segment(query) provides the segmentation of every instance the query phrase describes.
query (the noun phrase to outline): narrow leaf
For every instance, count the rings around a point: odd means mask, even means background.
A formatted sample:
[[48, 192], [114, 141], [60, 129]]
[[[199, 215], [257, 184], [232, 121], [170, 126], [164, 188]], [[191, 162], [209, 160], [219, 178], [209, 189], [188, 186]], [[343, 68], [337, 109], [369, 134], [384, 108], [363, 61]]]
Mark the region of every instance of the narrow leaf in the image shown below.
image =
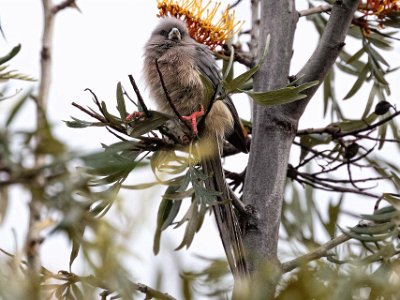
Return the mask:
[[121, 82], [118, 82], [116, 91], [117, 105], [117, 109], [120, 115], [122, 121], [123, 119], [123, 122], [126, 118], [128, 114], [126, 110], [125, 100], [124, 97]]

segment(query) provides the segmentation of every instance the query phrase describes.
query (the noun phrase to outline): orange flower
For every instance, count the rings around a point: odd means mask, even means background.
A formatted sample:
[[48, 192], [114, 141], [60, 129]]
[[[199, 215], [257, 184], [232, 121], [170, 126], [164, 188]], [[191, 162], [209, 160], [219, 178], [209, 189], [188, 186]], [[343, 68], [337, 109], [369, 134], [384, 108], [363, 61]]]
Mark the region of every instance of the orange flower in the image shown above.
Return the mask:
[[175, 17], [185, 21], [187, 25], [191, 37], [200, 43], [207, 45], [212, 50], [220, 48], [236, 34], [240, 29], [242, 25], [242, 22], [235, 22], [234, 12], [230, 13], [229, 6], [226, 8], [219, 19], [215, 20], [216, 15], [222, 3], [218, 3], [211, 5], [213, 1], [209, 0], [206, 4], [203, 4], [203, 0], [158, 0], [157, 6], [159, 10], [158, 17], [169, 16]]
[[400, 12], [400, 0], [360, 0], [358, 9], [363, 15], [358, 19], [359, 23], [363, 30], [364, 34], [370, 34], [370, 28], [374, 22], [378, 27], [383, 28], [384, 26], [384, 22], [387, 18], [387, 16], [391, 14], [396, 12]]

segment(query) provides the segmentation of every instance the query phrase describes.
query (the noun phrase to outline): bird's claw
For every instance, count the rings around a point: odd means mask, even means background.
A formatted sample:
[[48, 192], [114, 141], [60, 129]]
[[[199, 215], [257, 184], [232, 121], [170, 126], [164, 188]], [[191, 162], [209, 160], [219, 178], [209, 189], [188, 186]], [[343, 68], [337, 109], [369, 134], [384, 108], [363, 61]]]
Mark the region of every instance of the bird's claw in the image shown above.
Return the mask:
[[205, 113], [203, 105], [200, 104], [200, 110], [198, 111], [193, 112], [191, 115], [187, 116], [181, 116], [181, 119], [184, 121], [190, 121], [190, 122], [192, 129], [193, 135], [196, 136], [198, 135], [197, 122], [197, 118], [198, 118], [204, 115]]
[[128, 115], [125, 119], [127, 122], [131, 121], [135, 118], [141, 117], [143, 116], [143, 112], [136, 111]]

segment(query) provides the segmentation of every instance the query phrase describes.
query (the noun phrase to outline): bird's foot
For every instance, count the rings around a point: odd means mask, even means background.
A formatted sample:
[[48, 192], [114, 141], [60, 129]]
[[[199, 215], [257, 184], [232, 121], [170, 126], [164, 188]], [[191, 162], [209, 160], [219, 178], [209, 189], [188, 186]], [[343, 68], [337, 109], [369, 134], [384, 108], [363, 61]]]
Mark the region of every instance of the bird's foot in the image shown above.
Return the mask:
[[128, 115], [125, 119], [125, 121], [129, 122], [133, 120], [134, 118], [138, 118], [143, 116], [143, 112], [136, 111]]
[[198, 118], [204, 115], [205, 113], [203, 105], [200, 104], [200, 110], [198, 111], [193, 112], [191, 115], [187, 116], [183, 116], [180, 118], [184, 121], [190, 121], [190, 122], [192, 129], [193, 135], [196, 136], [198, 135], [197, 122], [197, 118]]

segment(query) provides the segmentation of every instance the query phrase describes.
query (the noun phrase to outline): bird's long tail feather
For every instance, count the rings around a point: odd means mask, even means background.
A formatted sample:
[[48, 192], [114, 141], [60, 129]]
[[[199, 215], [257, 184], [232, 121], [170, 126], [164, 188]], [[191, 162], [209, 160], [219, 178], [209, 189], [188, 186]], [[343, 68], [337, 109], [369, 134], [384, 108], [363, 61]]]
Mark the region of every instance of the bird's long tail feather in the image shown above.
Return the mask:
[[[205, 183], [207, 189], [217, 191], [223, 193], [219, 196], [217, 196], [217, 201], [222, 203], [213, 206], [213, 209], [221, 238], [232, 273], [235, 279], [244, 279], [248, 276], [248, 272], [245, 260], [240, 226], [231, 202], [230, 201], [230, 193], [224, 175], [219, 151], [213, 155], [203, 158], [201, 164], [204, 172], [209, 176]], [[215, 144], [219, 144], [217, 141]]]

